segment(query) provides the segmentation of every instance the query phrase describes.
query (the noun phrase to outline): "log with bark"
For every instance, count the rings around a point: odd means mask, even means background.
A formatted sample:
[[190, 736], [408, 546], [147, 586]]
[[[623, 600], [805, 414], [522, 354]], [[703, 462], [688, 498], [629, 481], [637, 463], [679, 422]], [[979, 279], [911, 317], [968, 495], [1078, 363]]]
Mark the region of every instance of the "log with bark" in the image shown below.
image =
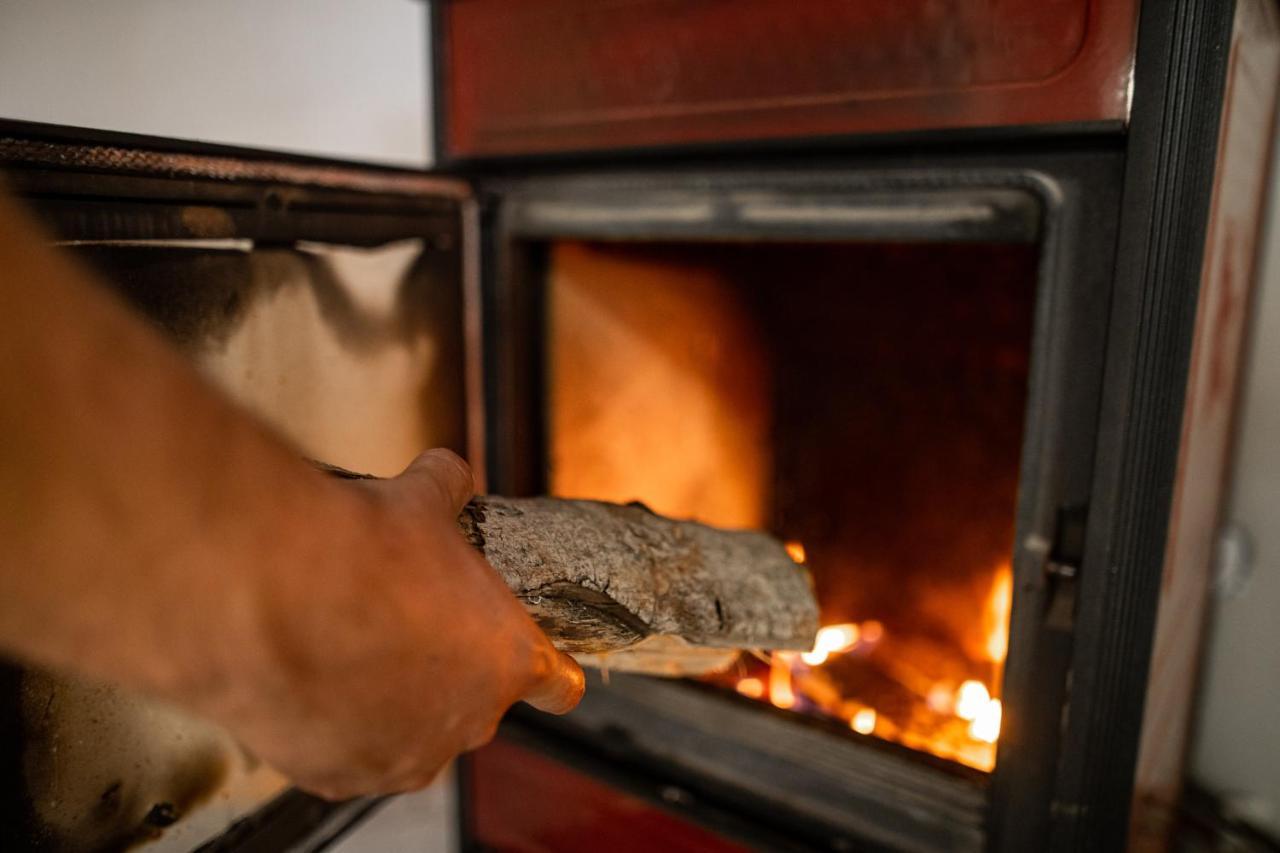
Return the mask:
[[[810, 649], [818, 626], [818, 611], [808, 570], [792, 561], [782, 544], [766, 533], [717, 529], [697, 522], [668, 519], [637, 503], [622, 505], [586, 500], [476, 496], [458, 517], [463, 536], [488, 559], [556, 646], [592, 666], [673, 676], [706, 673], [730, 664], [740, 650]], [[339, 476], [363, 478], [367, 476], [323, 465], [322, 469]]]

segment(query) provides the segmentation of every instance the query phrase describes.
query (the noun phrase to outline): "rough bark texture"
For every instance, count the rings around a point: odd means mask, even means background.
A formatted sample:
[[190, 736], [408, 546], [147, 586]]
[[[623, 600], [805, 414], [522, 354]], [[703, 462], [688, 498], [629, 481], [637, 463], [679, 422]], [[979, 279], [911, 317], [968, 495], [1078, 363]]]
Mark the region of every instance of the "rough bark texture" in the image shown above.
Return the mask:
[[[809, 573], [791, 560], [780, 542], [765, 533], [721, 530], [694, 522], [667, 519], [638, 504], [623, 505], [579, 500], [477, 496], [464, 509], [458, 521], [465, 536], [495, 568], [557, 646], [591, 664], [673, 676], [712, 670], [732, 660], [732, 653], [720, 654], [708, 650], [810, 649], [819, 621]], [[322, 466], [338, 476], [359, 476]]]
[[485, 496], [472, 499], [459, 519], [465, 536], [483, 553], [544, 627], [554, 630], [557, 644], [568, 651], [593, 653], [629, 647], [650, 635], [677, 635], [692, 645], [726, 648], [810, 648], [817, 625], [817, 610], [805, 570], [792, 561], [781, 544], [764, 533], [721, 530], [693, 522], [669, 520], [641, 506], [549, 498], [509, 498]]

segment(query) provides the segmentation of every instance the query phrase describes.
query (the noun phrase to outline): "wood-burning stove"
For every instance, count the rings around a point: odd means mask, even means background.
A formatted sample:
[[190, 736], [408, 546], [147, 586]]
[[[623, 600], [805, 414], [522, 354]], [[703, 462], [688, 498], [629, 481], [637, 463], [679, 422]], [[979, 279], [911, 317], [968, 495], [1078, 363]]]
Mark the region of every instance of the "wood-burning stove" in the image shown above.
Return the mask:
[[[460, 787], [467, 849], [1107, 849], [1162, 840], [1176, 790], [1210, 536], [1277, 77], [1277, 11], [1263, 0], [1228, 3], [1012, 3], [989, 7], [825, 3], [803, 10], [776, 4], [469, 0], [435, 5], [437, 152], [454, 181], [185, 146], [29, 126], [11, 126], [0, 149], [20, 191], [69, 239], [237, 238], [284, 246], [300, 239], [367, 245], [431, 234], [463, 292], [469, 447], [494, 492], [643, 499], [659, 510], [731, 525], [766, 526], [804, 547], [834, 639], [821, 654], [743, 660], [706, 683], [660, 681], [613, 672], [594, 677], [581, 709], [560, 720], [515, 709], [493, 746], [462, 762]], [[333, 812], [283, 803], [216, 843], [223, 850], [270, 845], [281, 823], [332, 827]]]
[[[983, 686], [1004, 694], [998, 759], [991, 774], [972, 772], [983, 758], [921, 735], [911, 712], [873, 707], [892, 699], [855, 670], [831, 697], [831, 679], [797, 684], [807, 665], [751, 664], [730, 678], [782, 706], [819, 708], [817, 721], [711, 688], [612, 675], [593, 684], [581, 710], [561, 721], [516, 712], [504, 737], [554, 752], [615, 782], [626, 767], [634, 794], [733, 828], [747, 844], [835, 849], [1074, 849], [1123, 845], [1136, 783], [1134, 844], [1157, 844], [1167, 831], [1195, 659], [1189, 649], [1205, 567], [1216, 486], [1175, 476], [1224, 458], [1223, 410], [1186, 386], [1212, 352], [1233, 353], [1240, 313], [1210, 306], [1229, 303], [1252, 247], [1222, 244], [1221, 220], [1257, 208], [1256, 195], [1224, 189], [1224, 175], [1252, 161], [1255, 177], [1265, 172], [1265, 146], [1249, 155], [1244, 138], [1269, 139], [1276, 73], [1274, 8], [1142, 7], [1135, 54], [1109, 50], [1130, 37], [1115, 5], [1084, 4], [1076, 57], [1049, 76], [991, 85], [943, 85], [897, 88], [890, 59], [860, 78], [821, 51], [809, 60], [757, 4], [734, 18], [708, 7], [671, 15], [701, 17], [705, 42], [678, 31], [650, 50], [671, 60], [636, 80], [608, 62], [658, 35], [636, 9], [591, 12], [579, 4], [539, 4], [504, 20], [489, 3], [440, 6], [440, 147], [482, 177], [490, 476], [495, 489], [637, 497], [675, 510], [770, 526], [806, 545], [830, 619], [894, 635], [941, 634], [916, 592], [968, 576], [956, 559], [979, 539], [978, 595], [999, 596], [999, 566], [983, 549], [1005, 547], [1013, 575], [1006, 664], [988, 671]], [[468, 825], [476, 847], [553, 839], [556, 849], [590, 849], [598, 829], [566, 796], [513, 785], [518, 754], [502, 746], [470, 763]], [[761, 137], [963, 126], [995, 101], [999, 131], [862, 138], [859, 144], [743, 143]], [[918, 649], [882, 663], [919, 716], [939, 682]], [[593, 167], [551, 156], [537, 169], [503, 156], [572, 151], [602, 157]], [[1077, 115], [1080, 99], [1048, 94], [1073, 80], [1091, 94], [1121, 96]], [[603, 158], [636, 143], [682, 147], [679, 156]], [[981, 623], [982, 609], [949, 589], [961, 623]], [[597, 34], [604, 46], [568, 47], [574, 27]], [[911, 35], [927, 43], [928, 13], [913, 6]], [[579, 90], [552, 85], [574, 74], [593, 82]], [[961, 118], [937, 110], [940, 101], [971, 109]], [[997, 390], [1022, 372], [1021, 396]], [[984, 54], [974, 32], [967, 61]], [[1140, 710], [1149, 689], [1161, 704]], [[849, 22], [830, 9], [833, 31]], [[698, 342], [711, 333], [726, 351]]]
[[[1113, 257], [1097, 248], [1116, 227], [1122, 156], [1103, 142], [1068, 152], [935, 155], [928, 164], [884, 156], [764, 165], [747, 173], [710, 170], [551, 176], [495, 182], [495, 257], [504, 274], [490, 290], [491, 473], [499, 490], [644, 501], [660, 512], [697, 515], [713, 523], [765, 526], [804, 544], [827, 622], [850, 625], [861, 637], [838, 661], [758, 664], [747, 655], [730, 679], [758, 681], [774, 709], [711, 689], [612, 675], [565, 721], [519, 719], [627, 761], [662, 759], [677, 786], [704, 802], [734, 800], [785, 806], [793, 833], [821, 846], [976, 849], [986, 843], [989, 776], [995, 749], [952, 706], [964, 681], [997, 687], [1005, 646], [987, 648], [1010, 623], [1007, 609], [985, 626], [986, 605], [1011, 564], [1016, 579], [1002, 749], [1022, 751], [1031, 767], [1053, 766], [1061, 737], [1018, 700], [1055, 715], [1067, 688], [1073, 600], [1069, 579], [1046, 580], [1046, 559], [1078, 566], [1070, 538], [1090, 496]], [[815, 721], [776, 708], [809, 709]]]

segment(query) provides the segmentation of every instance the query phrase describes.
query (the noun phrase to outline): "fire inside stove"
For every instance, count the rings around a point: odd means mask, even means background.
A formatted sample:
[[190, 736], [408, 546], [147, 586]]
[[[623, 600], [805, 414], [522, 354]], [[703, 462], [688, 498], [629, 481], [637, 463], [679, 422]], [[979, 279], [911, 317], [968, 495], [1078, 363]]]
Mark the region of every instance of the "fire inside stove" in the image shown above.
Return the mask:
[[744, 653], [734, 666], [708, 680], [742, 696], [797, 713], [836, 720], [853, 736], [872, 736], [986, 771], [994, 768], [1003, 707], [1000, 698], [1013, 590], [1011, 564], [1038, 251], [1026, 244], [712, 243], [559, 242], [549, 246], [547, 272], [548, 451], [551, 490], [561, 496], [644, 502], [658, 512], [722, 526], [769, 529], [787, 542], [792, 558], [812, 570], [824, 625], [809, 652]]
[[[912, 647], [909, 640], [899, 645], [878, 620], [822, 626], [809, 652], [776, 652], [768, 656], [745, 656], [727, 673], [710, 676], [708, 680], [734, 689], [740, 694], [788, 710], [821, 715], [841, 721], [860, 734], [872, 735], [983, 770], [993, 770], [1003, 708], [1000, 696], [1000, 675], [1006, 651], [1013, 576], [1007, 565], [999, 569], [983, 621], [988, 628], [986, 652], [979, 661], [949, 649]], [[790, 543], [798, 555], [804, 553], [798, 543]]]

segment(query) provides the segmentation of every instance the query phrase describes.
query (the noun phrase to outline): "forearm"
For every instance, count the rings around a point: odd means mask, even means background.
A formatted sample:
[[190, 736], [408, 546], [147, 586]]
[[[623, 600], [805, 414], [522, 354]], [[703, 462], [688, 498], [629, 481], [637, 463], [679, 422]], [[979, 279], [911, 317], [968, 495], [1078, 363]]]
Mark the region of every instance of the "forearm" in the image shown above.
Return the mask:
[[358, 492], [333, 486], [307, 469], [292, 451], [208, 388], [174, 350], [72, 263], [0, 198], [0, 471], [0, 650], [50, 665], [73, 668], [186, 700], [217, 685], [234, 662], [220, 657], [247, 653], [204, 638], [235, 636], [249, 641], [271, 629], [261, 622], [262, 569], [277, 572], [275, 587], [287, 589], [298, 566], [317, 567], [358, 549], [363, 507]]
[[347, 484], [317, 473], [290, 448], [214, 392], [163, 340], [64, 256], [0, 198], [0, 653], [110, 681], [164, 697], [228, 726], [245, 744], [307, 788], [334, 797], [405, 790], [423, 785], [453, 756], [490, 738], [502, 712], [520, 698], [559, 714], [575, 705], [584, 687], [580, 669], [552, 647], [497, 575], [461, 536], [456, 517], [473, 490], [466, 463], [447, 451], [424, 452], [396, 479]]

